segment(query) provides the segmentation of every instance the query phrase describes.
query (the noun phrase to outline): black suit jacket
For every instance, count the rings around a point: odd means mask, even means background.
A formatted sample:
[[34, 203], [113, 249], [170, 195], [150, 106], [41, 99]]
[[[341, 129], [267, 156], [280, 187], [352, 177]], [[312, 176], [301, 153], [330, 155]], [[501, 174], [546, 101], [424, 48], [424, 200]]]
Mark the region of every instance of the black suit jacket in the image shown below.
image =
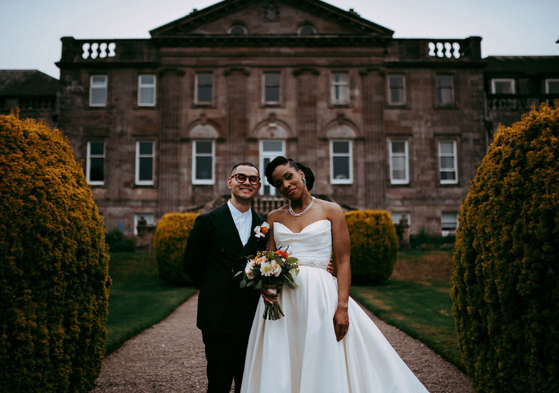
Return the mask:
[[239, 335], [249, 335], [256, 308], [260, 295], [259, 291], [248, 288], [240, 288], [239, 284], [242, 279], [242, 275], [235, 277], [236, 272], [244, 269], [247, 261], [246, 256], [254, 255], [257, 251], [266, 249], [266, 238], [257, 239], [254, 235], [254, 228], [265, 220], [252, 209], [252, 223], [251, 234], [247, 243], [244, 248], [229, 209], [226, 203], [211, 211], [198, 216], [190, 232], [185, 251], [184, 260], [184, 270], [196, 283], [200, 289], [198, 304], [197, 321], [198, 328], [208, 333]]

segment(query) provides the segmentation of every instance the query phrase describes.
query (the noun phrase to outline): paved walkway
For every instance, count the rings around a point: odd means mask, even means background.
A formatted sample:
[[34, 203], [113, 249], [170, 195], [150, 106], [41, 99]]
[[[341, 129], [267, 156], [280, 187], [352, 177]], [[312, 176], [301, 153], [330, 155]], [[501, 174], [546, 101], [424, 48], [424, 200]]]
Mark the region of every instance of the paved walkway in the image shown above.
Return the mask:
[[[201, 333], [195, 326], [197, 299], [195, 295], [179, 307], [167, 318], [128, 341], [118, 350], [105, 359], [101, 375], [96, 382], [97, 386], [91, 393], [118, 393], [127, 392], [134, 393], [153, 392], [176, 393], [205, 392], [207, 388], [205, 372], [205, 357]], [[366, 310], [369, 315], [401, 357], [431, 393], [473, 393], [469, 379], [458, 370], [420, 342], [411, 338], [399, 330], [383, 322]]]

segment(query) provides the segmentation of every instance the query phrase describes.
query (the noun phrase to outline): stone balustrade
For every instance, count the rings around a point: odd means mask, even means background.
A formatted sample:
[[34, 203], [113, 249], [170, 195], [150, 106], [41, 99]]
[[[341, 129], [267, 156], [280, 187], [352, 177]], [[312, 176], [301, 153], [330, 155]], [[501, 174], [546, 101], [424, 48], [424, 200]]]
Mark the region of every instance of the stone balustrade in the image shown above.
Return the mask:
[[530, 111], [533, 104], [537, 107], [543, 102], [547, 102], [551, 105], [553, 105], [554, 100], [559, 100], [559, 95], [548, 95], [487, 95], [487, 108], [489, 112], [517, 112], [526, 113]]

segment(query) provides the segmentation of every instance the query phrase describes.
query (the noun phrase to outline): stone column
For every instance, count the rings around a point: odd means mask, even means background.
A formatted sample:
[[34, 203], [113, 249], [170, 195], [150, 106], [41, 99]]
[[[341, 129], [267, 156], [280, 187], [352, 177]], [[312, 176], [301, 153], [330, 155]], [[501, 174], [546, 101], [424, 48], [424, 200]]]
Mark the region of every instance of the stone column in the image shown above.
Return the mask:
[[293, 72], [296, 78], [297, 99], [296, 110], [296, 123], [298, 139], [297, 156], [293, 158], [309, 167], [315, 172], [315, 176], [319, 175], [317, 172], [316, 149], [318, 137], [317, 112], [317, 78], [319, 74], [318, 70], [311, 68], [301, 68]]
[[385, 196], [387, 184], [386, 176], [387, 170], [386, 138], [385, 134], [383, 116], [383, 111], [385, 99], [384, 74], [379, 70], [373, 69], [371, 70], [362, 70], [361, 73], [363, 90], [362, 91], [364, 124], [365, 148], [366, 154], [364, 158], [365, 162], [365, 201], [367, 208], [376, 209], [385, 209]]
[[168, 212], [179, 212], [179, 129], [180, 92], [181, 83], [180, 79], [184, 74], [183, 69], [173, 68], [166, 68], [160, 73], [161, 93], [161, 126], [158, 145], [159, 149], [158, 183], [159, 209], [159, 217]]
[[[247, 79], [249, 72], [244, 68], [230, 68], [225, 71], [226, 81], [227, 109], [227, 163], [226, 167], [229, 168], [239, 162], [247, 161], [246, 152], [246, 139], [248, 135], [247, 98]], [[225, 178], [229, 173], [222, 175], [221, 178]], [[219, 180], [220, 175], [216, 174]]]

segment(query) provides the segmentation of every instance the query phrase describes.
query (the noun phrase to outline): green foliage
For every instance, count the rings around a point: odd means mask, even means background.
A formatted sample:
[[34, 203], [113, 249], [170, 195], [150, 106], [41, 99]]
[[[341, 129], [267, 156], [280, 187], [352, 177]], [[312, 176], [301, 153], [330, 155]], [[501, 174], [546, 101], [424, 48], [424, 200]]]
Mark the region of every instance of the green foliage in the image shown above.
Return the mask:
[[453, 275], [452, 292], [459, 344], [467, 371], [477, 392], [559, 392], [559, 225], [559, 104], [553, 110], [543, 103], [538, 112], [535, 108], [510, 128], [500, 128], [473, 182], [469, 193], [462, 207], [455, 251], [455, 268]]
[[31, 119], [22, 120], [13, 115], [0, 117], [0, 392], [90, 392], [101, 370], [106, 333], [107, 303], [110, 280], [108, 273], [108, 256], [104, 240], [104, 226], [91, 195], [90, 188], [66, 138], [61, 133]]
[[109, 247], [109, 252], [135, 252], [136, 248], [137, 237], [127, 237], [119, 228], [115, 228], [106, 233], [105, 238], [105, 242]]
[[455, 241], [455, 236], [453, 235], [446, 236], [431, 234], [423, 230], [422, 229], [419, 233], [410, 235], [410, 243], [411, 249], [416, 250], [426, 250], [445, 249], [449, 249], [453, 248]]
[[398, 240], [395, 229], [390, 214], [384, 211], [363, 210], [365, 211], [352, 211], [345, 213], [351, 241], [351, 260], [352, 282], [356, 284], [377, 284], [382, 281], [388, 279], [392, 273], [397, 259], [398, 245]]
[[199, 213], [166, 213], [160, 221], [156, 229], [153, 242], [154, 254], [158, 269], [159, 275], [162, 279], [175, 284], [184, 285], [192, 285], [193, 281], [183, 272], [183, 262], [184, 252], [189, 234], [195, 220]]

